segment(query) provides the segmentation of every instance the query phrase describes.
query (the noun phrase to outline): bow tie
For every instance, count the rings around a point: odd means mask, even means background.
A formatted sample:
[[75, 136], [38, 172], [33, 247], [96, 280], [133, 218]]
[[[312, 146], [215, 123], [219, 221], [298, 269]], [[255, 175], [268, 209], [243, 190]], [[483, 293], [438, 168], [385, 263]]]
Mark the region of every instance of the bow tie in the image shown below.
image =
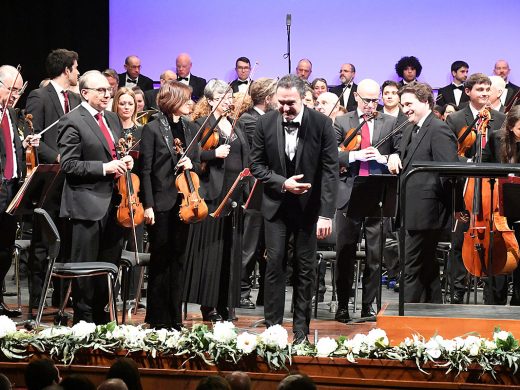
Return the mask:
[[347, 84], [349, 85], [344, 86], [344, 88], [348, 88], [347, 89], [352, 87], [352, 84]]
[[298, 122], [288, 121], [290, 122], [282, 122], [282, 125], [285, 131], [291, 134], [295, 131], [297, 131], [300, 125]]
[[246, 81], [242, 81], [237, 79], [237, 85], [241, 85], [248, 84], [248, 83], [247, 79]]
[[137, 79], [133, 80], [129, 78], [127, 78], [126, 82], [128, 83], [132, 83], [137, 84]]
[[464, 86], [462, 85], [457, 86], [453, 85], [453, 89], [455, 90], [456, 89], [463, 91], [464, 91]]
[[179, 78], [176, 80], [180, 81], [184, 81], [182, 80], [189, 81], [188, 77], [177, 77]]

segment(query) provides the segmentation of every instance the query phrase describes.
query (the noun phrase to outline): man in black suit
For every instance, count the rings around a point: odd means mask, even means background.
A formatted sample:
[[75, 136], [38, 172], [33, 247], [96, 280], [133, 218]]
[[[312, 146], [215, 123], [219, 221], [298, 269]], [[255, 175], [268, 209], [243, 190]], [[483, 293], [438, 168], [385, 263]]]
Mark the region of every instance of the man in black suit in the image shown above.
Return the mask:
[[178, 81], [182, 82], [192, 88], [192, 100], [196, 102], [204, 95], [204, 89], [206, 85], [206, 79], [191, 74], [192, 62], [191, 57], [186, 53], [181, 53], [176, 59], [176, 67], [177, 77]]
[[410, 83], [416, 82], [422, 71], [422, 66], [419, 60], [414, 56], [404, 56], [396, 63], [395, 68], [397, 74], [401, 79], [399, 86], [401, 87]]
[[[157, 103], [156, 101], [158, 93], [160, 88], [154, 89], [144, 92], [145, 100], [145, 109], [158, 109]], [[165, 70], [160, 76], [160, 86], [162, 86], [169, 81], [174, 81], [178, 79], [176, 73], [171, 70]]]
[[469, 65], [464, 61], [459, 60], [452, 63], [451, 68], [451, 72], [453, 79], [452, 83], [444, 87], [439, 89], [436, 101], [436, 105], [443, 106], [449, 103], [455, 104], [457, 106], [461, 106], [469, 101], [469, 98], [465, 92], [464, 87], [464, 83], [468, 77]]
[[268, 326], [282, 323], [285, 299], [285, 264], [288, 238], [293, 233], [295, 246], [295, 272], [293, 329], [295, 343], [305, 342], [308, 333], [311, 314], [312, 287], [314, 283], [317, 238], [324, 238], [331, 234], [338, 178], [337, 146], [331, 119], [318, 112], [305, 108], [302, 102], [305, 92], [305, 82], [295, 75], [287, 75], [278, 82], [276, 96], [278, 104], [278, 111], [269, 112], [258, 119], [251, 155], [251, 170], [253, 175], [264, 184], [262, 211], [264, 216], [267, 257], [264, 303], [265, 318]]
[[493, 74], [502, 77], [506, 83], [506, 91], [501, 98], [502, 103], [505, 107], [508, 105], [518, 91], [520, 87], [508, 81], [509, 73], [510, 75], [510, 70], [508, 62], [504, 60], [498, 60], [495, 64], [495, 66], [493, 70]]
[[[25, 176], [26, 166], [24, 149], [29, 145], [38, 146], [40, 135], [28, 135], [22, 143], [18, 133], [18, 122], [16, 113], [11, 107], [20, 96], [23, 80], [16, 68], [4, 64], [0, 69], [0, 116], [1, 120], [0, 139], [0, 224], [1, 228], [0, 239], [0, 285], [2, 284], [9, 269], [12, 261], [12, 250], [14, 245], [17, 228], [16, 218], [4, 212], [20, 187], [20, 181]], [[9, 309], [3, 302], [2, 290], [0, 287], [0, 315], [14, 317], [22, 315], [19, 311]]]
[[153, 80], [146, 76], [141, 73], [141, 63], [140, 58], [134, 55], [129, 55], [131, 56], [126, 57], [124, 67], [126, 72], [119, 74], [119, 87], [124, 87], [132, 88], [138, 86], [141, 90], [145, 91], [153, 89]]
[[334, 93], [338, 96], [340, 96], [340, 104], [344, 107], [350, 112], [356, 110], [357, 106], [356, 101], [354, 97], [354, 93], [357, 89], [357, 85], [353, 82], [355, 75], [356, 70], [354, 64], [346, 63], [341, 65], [340, 72], [339, 70], [340, 76], [339, 77], [342, 83], [343, 84], [330, 88], [330, 92]]
[[[32, 122], [35, 133], [39, 133], [54, 123], [56, 124], [45, 132], [42, 136], [38, 152], [38, 162], [42, 164], [57, 164], [61, 160], [57, 143], [58, 132], [56, 122], [65, 114], [80, 104], [80, 96], [70, 91], [70, 87], [77, 87], [79, 74], [78, 67], [78, 56], [76, 52], [63, 49], [55, 49], [47, 56], [45, 65], [47, 74], [51, 80], [47, 86], [32, 91], [27, 98], [26, 113], [32, 115]], [[33, 223], [33, 232], [29, 254], [28, 264], [31, 282], [29, 286], [30, 294], [30, 309], [38, 304], [45, 273], [45, 266], [47, 255], [47, 246], [41, 235], [41, 220], [34, 218]], [[58, 220], [58, 212], [48, 210], [51, 216], [58, 227], [62, 227]], [[57, 293], [52, 301], [58, 305], [59, 298]], [[56, 283], [54, 292], [59, 293]]]
[[337, 235], [336, 242], [337, 264], [336, 283], [338, 295], [338, 310], [335, 317], [338, 322], [349, 322], [348, 304], [354, 280], [354, 270], [357, 245], [363, 224], [366, 232], [366, 255], [367, 261], [363, 272], [362, 317], [368, 317], [376, 314], [372, 308], [372, 304], [377, 294], [380, 261], [379, 250], [380, 230], [378, 218], [351, 218], [346, 215], [355, 177], [389, 173], [386, 166], [389, 155], [397, 152], [398, 148], [399, 136], [393, 137], [377, 149], [372, 146], [385, 137], [395, 128], [396, 118], [382, 113], [376, 113], [376, 118], [368, 120], [375, 113], [380, 93], [380, 88], [376, 81], [365, 79], [360, 82], [354, 95], [357, 103], [357, 110], [337, 118], [335, 123], [338, 134], [337, 141], [341, 144], [349, 130], [363, 124], [361, 131], [361, 145], [360, 150], [339, 152], [340, 178], [337, 203], [336, 222]]
[[[465, 91], [469, 98], [469, 104], [462, 109], [449, 115], [446, 121], [446, 123], [457, 137], [463, 127], [467, 127], [471, 125], [480, 111], [481, 111], [488, 105], [491, 92], [491, 80], [485, 75], [481, 73], [474, 73], [465, 81]], [[464, 237], [464, 232], [469, 227], [468, 223], [463, 221], [459, 223], [453, 237], [451, 256], [451, 266], [448, 273], [454, 291], [452, 303], [463, 303], [465, 288], [465, 279], [467, 272], [464, 266], [462, 256], [462, 249]], [[491, 117], [485, 137], [482, 141], [483, 148], [492, 134], [500, 129], [505, 118], [504, 114], [492, 109], [490, 111]], [[471, 159], [475, 159], [477, 152], [475, 143], [466, 153], [464, 160]]]
[[[442, 231], [446, 226], [450, 218], [451, 199], [449, 189], [445, 187], [445, 182], [435, 173], [423, 172], [413, 176], [407, 183], [406, 192], [406, 221], [401, 221], [405, 226], [406, 232], [405, 259], [404, 294], [405, 302], [421, 302], [442, 303], [439, 266], [435, 258], [435, 251]], [[400, 144], [399, 153], [390, 156], [388, 166], [391, 173], [400, 173], [403, 178], [412, 168], [412, 163], [416, 161], [447, 162], [457, 162], [457, 142], [454, 134], [445, 123], [435, 117], [432, 111], [434, 104], [432, 88], [426, 83], [413, 83], [402, 88], [399, 92], [404, 112], [412, 124], [404, 129]]]
[[236, 61], [236, 65], [235, 67], [237, 78], [231, 82], [231, 86], [234, 93], [239, 92], [247, 93], [249, 87], [252, 81], [250, 80], [251, 66], [250, 60], [246, 57], [239, 57]]
[[[258, 261], [260, 271], [259, 282], [259, 291], [256, 303], [263, 306], [264, 298], [264, 285], [265, 269], [266, 265], [264, 257], [265, 246], [264, 237], [264, 228], [263, 217], [261, 211], [261, 203], [263, 188], [262, 182], [257, 181], [256, 186], [247, 210], [245, 210], [242, 252], [241, 293], [240, 307], [247, 309], [254, 309], [255, 305], [251, 300], [251, 294], [252, 284], [251, 275]], [[264, 114], [277, 108], [275, 96], [276, 80], [265, 78], [260, 78], [251, 84], [250, 93], [253, 103], [253, 107], [241, 115], [237, 125], [242, 129], [248, 140], [250, 146], [252, 146], [257, 121]]]
[[[99, 71], [88, 71], [80, 79], [79, 86], [82, 102], [79, 108], [61, 118], [58, 124], [58, 144], [61, 156], [60, 165], [66, 176], [62, 197], [60, 216], [69, 219], [71, 236], [70, 262], [102, 261], [116, 263], [121, 255], [123, 230], [116, 223], [115, 210], [114, 181], [134, 165], [130, 155], [117, 160], [115, 148], [122, 131], [117, 115], [106, 110], [110, 95], [110, 87], [106, 78]], [[105, 278], [83, 278], [73, 281], [74, 323], [84, 320], [88, 322], [103, 323], [108, 321], [107, 314], [104, 309], [107, 302], [107, 287]]]

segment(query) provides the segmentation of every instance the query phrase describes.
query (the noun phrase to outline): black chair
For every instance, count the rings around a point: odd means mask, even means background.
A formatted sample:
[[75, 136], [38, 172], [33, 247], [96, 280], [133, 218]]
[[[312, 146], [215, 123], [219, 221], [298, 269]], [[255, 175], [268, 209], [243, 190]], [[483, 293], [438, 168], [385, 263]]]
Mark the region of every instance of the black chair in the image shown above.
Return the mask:
[[15, 242], [13, 254], [15, 270], [15, 275], [17, 302], [17, 310], [21, 312], [21, 291], [20, 270], [20, 265], [21, 257], [23, 252], [28, 252], [30, 248], [31, 244], [31, 240], [17, 239]]
[[130, 275], [133, 268], [140, 267], [140, 272], [139, 281], [136, 289], [135, 298], [134, 315], [136, 314], [141, 296], [141, 291], [144, 279], [144, 268], [150, 264], [150, 253], [139, 253], [136, 259], [135, 252], [124, 250], [123, 249], [120, 261], [122, 275], [121, 290], [121, 295], [123, 302], [122, 324], [126, 324], [126, 304], [129, 297], [130, 287]]
[[50, 285], [51, 278], [55, 277], [69, 280], [68, 288], [59, 310], [58, 317], [63, 317], [65, 306], [71, 291], [71, 283], [72, 279], [84, 277], [103, 276], [107, 277], [109, 297], [109, 303], [108, 307], [111, 320], [117, 321], [117, 309], [115, 305], [114, 292], [114, 286], [119, 270], [115, 264], [107, 262], [56, 263], [56, 259], [59, 253], [60, 247], [60, 237], [57, 228], [48, 213], [40, 207], [34, 210], [36, 217], [42, 219], [42, 233], [44, 240], [49, 244], [49, 259], [48, 266], [44, 281], [43, 289], [39, 304], [35, 324], [37, 328], [40, 324], [44, 306]]
[[330, 311], [334, 313], [337, 309], [337, 302], [335, 278], [336, 262], [336, 253], [335, 248], [336, 242], [336, 238], [335, 217], [332, 220], [332, 230], [331, 235], [324, 239], [317, 241], [317, 265], [314, 307], [314, 318], [317, 318], [317, 314], [319, 299], [319, 282], [320, 276], [319, 272], [322, 262], [326, 262], [331, 268], [332, 296], [330, 306]]

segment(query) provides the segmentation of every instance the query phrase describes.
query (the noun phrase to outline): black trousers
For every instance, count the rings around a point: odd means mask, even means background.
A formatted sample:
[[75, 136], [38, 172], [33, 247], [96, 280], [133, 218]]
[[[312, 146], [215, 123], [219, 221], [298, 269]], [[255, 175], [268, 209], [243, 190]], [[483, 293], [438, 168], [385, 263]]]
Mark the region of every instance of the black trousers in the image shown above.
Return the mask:
[[[346, 217], [344, 212], [339, 209], [336, 213], [336, 227], [337, 231], [336, 246], [336, 283], [338, 296], [339, 306], [343, 308], [347, 308], [354, 280], [354, 273], [357, 244], [361, 233], [361, 229], [363, 220], [365, 224], [366, 238], [365, 246], [366, 252], [366, 262], [362, 279], [362, 304], [369, 305], [376, 299], [379, 284], [378, 279], [379, 275], [380, 261], [379, 247], [380, 243], [379, 239], [380, 235], [380, 220], [376, 218], [354, 218]], [[386, 237], [383, 236], [383, 243]]]
[[316, 265], [316, 224], [303, 226], [297, 223], [297, 219], [289, 215], [280, 213], [271, 221], [265, 219], [265, 239], [267, 254], [267, 261], [264, 298], [264, 312], [267, 326], [282, 324], [284, 311], [285, 297], [286, 267], [288, 238], [292, 233], [294, 236], [295, 250], [293, 269], [294, 278], [293, 295], [294, 308], [293, 319], [293, 331], [308, 334], [311, 315], [311, 307]]
[[404, 300], [408, 303], [442, 303], [442, 296], [440, 278], [440, 267], [435, 257], [436, 249], [442, 230], [424, 230], [416, 231], [407, 229], [406, 234], [405, 251]]
[[184, 287], [185, 259], [185, 253], [189, 230], [189, 225], [182, 222], [179, 217], [179, 206], [175, 205], [170, 211], [155, 213], [155, 224], [148, 227], [150, 242], [150, 249], [151, 255], [148, 275], [147, 298], [147, 308], [145, 321], [153, 326], [168, 327], [166, 328], [176, 327], [182, 324], [182, 295]]
[[[17, 222], [16, 218], [2, 211], [0, 214], [0, 302], [3, 302], [2, 288], [1, 287], [6, 276], [11, 266], [13, 249], [16, 237], [17, 226]], [[19, 187], [19, 183], [17, 179], [3, 182], [0, 191], [5, 191], [5, 199], [8, 200], [7, 204], [15, 195]]]
[[452, 246], [450, 254], [450, 261], [448, 271], [449, 282], [450, 286], [453, 286], [454, 291], [464, 292], [466, 288], [465, 283], [467, 272], [466, 268], [465, 268], [462, 256], [462, 250], [464, 239], [464, 232], [469, 228], [469, 223], [461, 223], [460, 220], [457, 224], [457, 228], [452, 235]]
[[265, 272], [266, 264], [264, 256], [265, 247], [264, 230], [264, 219], [261, 212], [254, 210], [244, 212], [244, 228], [242, 246], [242, 261], [241, 284], [241, 299], [250, 298], [252, 283], [251, 275], [253, 272], [256, 264], [258, 261], [260, 274], [259, 281], [259, 297], [263, 300]]
[[[124, 229], [117, 224], [115, 217], [116, 208], [111, 205], [104, 218], [98, 221], [70, 220], [70, 224], [72, 235], [70, 258], [70, 262], [89, 262], [94, 261], [118, 263], [121, 255]], [[105, 276], [96, 276], [98, 277], [73, 279], [72, 290], [74, 314], [74, 324], [82, 320], [102, 324], [109, 322], [109, 314], [105, 310], [108, 300], [108, 284]]]

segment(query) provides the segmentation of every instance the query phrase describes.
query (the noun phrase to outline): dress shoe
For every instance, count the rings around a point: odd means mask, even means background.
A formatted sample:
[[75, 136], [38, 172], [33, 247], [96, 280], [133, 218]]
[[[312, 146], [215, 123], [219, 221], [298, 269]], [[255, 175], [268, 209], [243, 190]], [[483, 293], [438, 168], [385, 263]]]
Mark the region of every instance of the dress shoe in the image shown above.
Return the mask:
[[350, 316], [349, 315], [348, 308], [338, 308], [338, 309], [335, 315], [335, 320], [339, 322], [345, 323], [349, 323], [351, 320]]
[[5, 303], [1, 302], [0, 305], [0, 315], [4, 315], [10, 318], [18, 317], [22, 315], [22, 314], [20, 310], [13, 309], [9, 309], [6, 305]]
[[464, 291], [460, 291], [458, 290], [453, 292], [453, 298], [451, 302], [453, 304], [463, 304], [464, 300]]
[[393, 289], [395, 293], [396, 292], [399, 292], [399, 282], [396, 282]]
[[242, 298], [240, 301], [240, 308], [245, 309], [255, 309], [256, 307], [254, 303], [249, 299], [251, 298]]
[[377, 314], [374, 310], [371, 304], [363, 304], [362, 307], [361, 313], [361, 317], [365, 318], [368, 317], [375, 317]]
[[216, 309], [212, 309], [214, 310], [207, 311], [203, 311], [203, 321], [212, 322], [218, 322], [223, 320], [222, 316], [218, 313]]
[[302, 331], [298, 331], [294, 333], [293, 340], [293, 345], [298, 345], [304, 343], [309, 343], [309, 341], [307, 335]]

